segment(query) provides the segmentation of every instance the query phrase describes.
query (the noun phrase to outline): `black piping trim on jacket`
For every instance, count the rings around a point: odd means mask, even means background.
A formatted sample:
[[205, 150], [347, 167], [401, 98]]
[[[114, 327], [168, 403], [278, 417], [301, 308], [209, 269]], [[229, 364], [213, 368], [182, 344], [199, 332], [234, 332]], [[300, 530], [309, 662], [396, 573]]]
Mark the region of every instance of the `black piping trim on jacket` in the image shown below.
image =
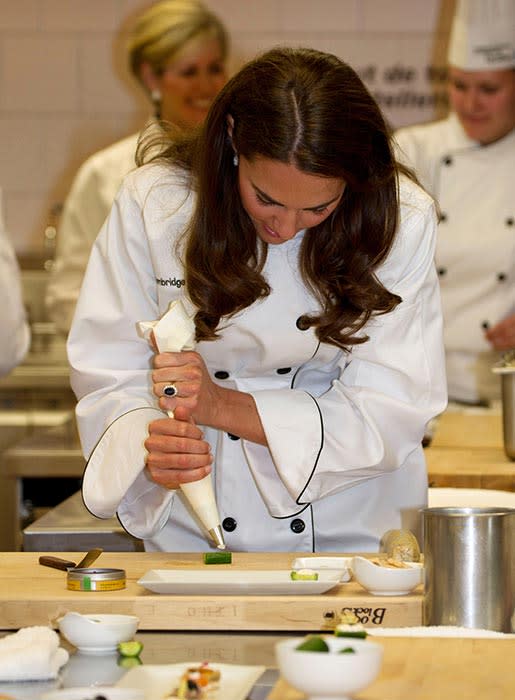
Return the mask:
[[277, 520], [285, 520], [296, 517], [301, 514], [308, 509], [310, 512], [311, 526], [312, 552], [316, 552], [315, 545], [315, 535], [314, 520], [312, 504], [308, 503], [299, 511], [290, 515], [286, 516], [271, 516]]
[[321, 441], [319, 449], [310, 475], [306, 483], [304, 488], [296, 500], [299, 505], [303, 494], [307, 489], [312, 478], [315, 472], [320, 456], [322, 450], [324, 445], [324, 426], [322, 414], [318, 403], [314, 397], [308, 392], [306, 392], [314, 402], [317, 408], [319, 416], [320, 421], [321, 433]]
[[284, 516], [271, 516], [275, 519], [280, 520], [286, 520], [297, 516], [304, 512], [305, 510], [311, 506], [311, 504], [307, 503], [298, 511], [294, 513]]
[[[303, 363], [302, 365], [298, 367], [295, 373], [292, 378], [290, 385], [290, 388], [293, 389], [294, 387], [294, 383], [300, 370], [304, 367], [306, 363]], [[311, 361], [316, 355], [317, 354], [320, 347], [320, 341], [318, 341], [317, 346], [315, 350], [312, 355], [307, 362]]]
[[[308, 508], [312, 509], [311, 502], [303, 506], [300, 510], [292, 514], [285, 516], [271, 516], [275, 519], [279, 520], [292, 518], [297, 516], [304, 512]], [[305, 363], [298, 367], [292, 379], [290, 384], [290, 388], [293, 389], [295, 380], [299, 372], [303, 367]], [[318, 342], [317, 346], [311, 357], [309, 358], [308, 362], [313, 359], [316, 355], [320, 347], [320, 342]], [[313, 515], [311, 511], [311, 516], [312, 538], [314, 541], [313, 519]], [[296, 503], [300, 505], [299, 500], [297, 498]], [[304, 491], [307, 486], [307, 483], [306, 486], [303, 491]], [[317, 458], [318, 461], [318, 455]]]
[[138, 537], [129, 531], [123, 524], [119, 516], [117, 511], [116, 513], [116, 517], [120, 525], [125, 532], [131, 537], [140, 541], [144, 541], [144, 539], [139, 537]]
[[[124, 416], [136, 411], [147, 410], [157, 411], [161, 410], [148, 406], [138, 408], [134, 408], [119, 416], [107, 426], [95, 445], [84, 467], [81, 488], [81, 496], [83, 504], [86, 509], [90, 514], [99, 519], [108, 519], [106, 518], [100, 518], [89, 509], [86, 504], [84, 499], [83, 488], [84, 475], [89, 463], [95, 452], [99, 444], [102, 440], [104, 436], [111, 427], [113, 425]], [[124, 525], [119, 521], [124, 530], [133, 537], [136, 537], [122, 526]], [[119, 519], [116, 512], [116, 517]]]
[[314, 518], [312, 504], [310, 504], [311, 516], [311, 521], [312, 541], [312, 551], [313, 553], [317, 551], [316, 548], [316, 539], [315, 535]]

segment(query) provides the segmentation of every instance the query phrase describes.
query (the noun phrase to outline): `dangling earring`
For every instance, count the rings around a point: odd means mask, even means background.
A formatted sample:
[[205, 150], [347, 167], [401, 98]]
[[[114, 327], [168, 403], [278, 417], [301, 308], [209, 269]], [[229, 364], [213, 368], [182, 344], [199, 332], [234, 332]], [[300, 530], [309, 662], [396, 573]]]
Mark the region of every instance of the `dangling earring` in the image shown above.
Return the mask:
[[239, 164], [239, 158], [237, 153], [234, 153], [233, 160], [233, 164], [236, 168]]
[[162, 95], [160, 90], [156, 88], [151, 90], [150, 96], [154, 106], [154, 115], [156, 119], [161, 119], [161, 103]]

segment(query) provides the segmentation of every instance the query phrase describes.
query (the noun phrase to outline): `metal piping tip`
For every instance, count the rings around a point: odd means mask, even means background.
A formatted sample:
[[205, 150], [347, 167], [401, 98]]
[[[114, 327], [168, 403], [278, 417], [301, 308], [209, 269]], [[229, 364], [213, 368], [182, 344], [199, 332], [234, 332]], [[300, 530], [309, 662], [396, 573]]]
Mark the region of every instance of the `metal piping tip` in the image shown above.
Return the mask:
[[221, 528], [218, 524], [216, 527], [209, 529], [209, 534], [218, 549], [225, 550], [226, 546]]

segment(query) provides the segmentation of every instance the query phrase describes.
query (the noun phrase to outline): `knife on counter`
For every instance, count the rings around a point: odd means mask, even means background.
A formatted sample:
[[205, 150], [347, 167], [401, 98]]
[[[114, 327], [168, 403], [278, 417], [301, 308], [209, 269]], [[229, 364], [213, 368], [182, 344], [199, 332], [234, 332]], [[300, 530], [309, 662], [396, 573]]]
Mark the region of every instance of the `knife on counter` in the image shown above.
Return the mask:
[[71, 569], [75, 569], [89, 568], [98, 558], [102, 554], [103, 550], [102, 548], [95, 548], [88, 551], [84, 557], [80, 560], [78, 564], [57, 557], [45, 555], [39, 557], [39, 564], [64, 571], [68, 571]]

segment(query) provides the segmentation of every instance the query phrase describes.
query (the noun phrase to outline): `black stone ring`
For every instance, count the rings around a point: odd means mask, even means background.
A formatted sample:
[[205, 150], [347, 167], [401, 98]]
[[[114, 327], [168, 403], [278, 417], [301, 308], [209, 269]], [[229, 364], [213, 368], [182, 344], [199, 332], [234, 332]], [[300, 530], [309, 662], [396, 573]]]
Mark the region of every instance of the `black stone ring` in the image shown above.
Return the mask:
[[177, 395], [178, 395], [178, 390], [175, 384], [169, 384], [164, 387], [163, 392], [164, 395], [169, 397], [173, 397]]

